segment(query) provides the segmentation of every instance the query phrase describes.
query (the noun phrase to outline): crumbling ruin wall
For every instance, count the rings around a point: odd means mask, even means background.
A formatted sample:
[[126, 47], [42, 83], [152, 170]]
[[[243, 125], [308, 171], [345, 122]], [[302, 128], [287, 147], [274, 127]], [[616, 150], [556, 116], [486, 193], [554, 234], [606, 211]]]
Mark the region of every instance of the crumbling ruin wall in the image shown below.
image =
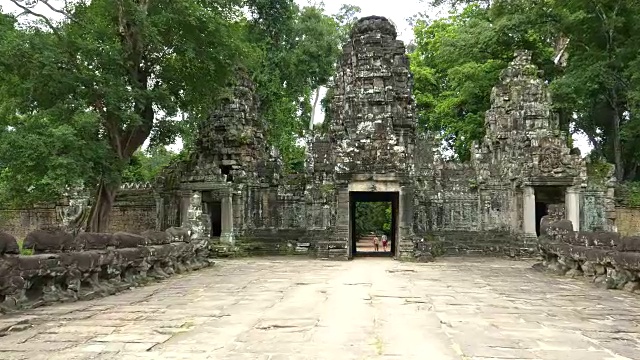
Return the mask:
[[[509, 192], [502, 186], [491, 187], [486, 185], [479, 189], [477, 171], [470, 163], [459, 163], [442, 160], [436, 156], [431, 163], [418, 164], [417, 190], [415, 199], [414, 230], [417, 236], [438, 245], [445, 254], [491, 254], [519, 256], [531, 253], [529, 249], [522, 246], [510, 227], [510, 201]], [[439, 153], [434, 148], [433, 153]], [[428, 143], [433, 140], [424, 140]]]
[[439, 161], [435, 163], [434, 177], [429, 181], [434, 185], [425, 198], [426, 205], [422, 206], [420, 212], [423, 217], [416, 225], [416, 234], [427, 239], [441, 243], [443, 250], [446, 254], [496, 254], [514, 256], [522, 255], [526, 253], [506, 223], [508, 219], [508, 194], [500, 189], [496, 191], [487, 187], [480, 189], [477, 184], [477, 173], [470, 163], [465, 164]]
[[159, 195], [158, 230], [173, 226], [184, 226], [186, 213], [193, 194], [200, 194], [203, 212], [207, 217], [209, 233], [221, 256], [226, 254], [271, 255], [288, 253], [306, 253], [311, 246], [305, 239], [305, 224], [304, 176], [282, 177], [282, 162], [278, 154], [266, 141], [267, 125], [258, 113], [259, 103], [255, 91], [255, 86], [242, 70], [238, 70], [236, 76], [229, 85], [228, 96], [213, 110], [208, 118], [200, 122], [194, 151], [189, 159], [172, 165], [164, 171], [156, 186]]
[[535, 249], [535, 225], [525, 207], [538, 216], [533, 206], [534, 202], [542, 203], [549, 209], [564, 206], [577, 193], [581, 204], [578, 212], [571, 208], [573, 218], [578, 217], [582, 228], [612, 230], [615, 216], [612, 200], [612, 187], [606, 182], [597, 185], [588, 182], [585, 163], [577, 152], [567, 146], [567, 134], [560, 130], [557, 116], [553, 111], [549, 92], [536, 67], [531, 63], [531, 53], [524, 51], [517, 51], [513, 60], [501, 74], [500, 81], [491, 91], [491, 108], [485, 114], [485, 135], [481, 142], [473, 145], [470, 163], [443, 162], [434, 137], [428, 133], [420, 137], [415, 156], [417, 169], [414, 226], [417, 235], [440, 242], [446, 253], [498, 253], [512, 255], [531, 255]]
[[276, 188], [269, 188], [257, 191], [246, 199], [247, 205], [251, 208], [252, 218], [249, 223], [253, 225], [237, 238], [237, 245], [240, 251], [252, 255], [309, 255], [314, 249], [314, 242], [309, 240], [307, 236], [307, 214], [304, 193], [304, 175], [292, 175], [281, 178], [282, 184]]
[[399, 173], [399, 176], [410, 176], [413, 171], [413, 148], [415, 144], [415, 115], [414, 104], [411, 94], [412, 85], [409, 70], [409, 63], [403, 42], [396, 39], [397, 35], [396, 29], [387, 19], [375, 16], [361, 19], [355, 24], [351, 32], [350, 39], [343, 48], [343, 54], [335, 77], [330, 109], [332, 122], [329, 133], [333, 152], [334, 172], [339, 175]]

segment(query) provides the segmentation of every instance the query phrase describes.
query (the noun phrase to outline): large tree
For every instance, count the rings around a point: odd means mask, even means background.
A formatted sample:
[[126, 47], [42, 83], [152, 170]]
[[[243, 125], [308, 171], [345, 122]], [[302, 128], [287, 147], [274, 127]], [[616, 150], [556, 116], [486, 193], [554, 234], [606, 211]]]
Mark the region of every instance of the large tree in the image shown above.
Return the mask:
[[[4, 146], [15, 151], [3, 154], [3, 175], [10, 183], [22, 177], [22, 193], [34, 193], [33, 184], [45, 179], [58, 179], [58, 173], [70, 167], [73, 173], [68, 176], [91, 182], [91, 178], [77, 173], [85, 169], [80, 165], [89, 161], [95, 180], [96, 196], [93, 203], [88, 228], [93, 231], [105, 231], [108, 225], [110, 213], [123, 171], [132, 156], [151, 135], [153, 142], [160, 144], [172, 141], [177, 127], [173, 118], [179, 111], [202, 114], [215, 102], [233, 66], [242, 53], [238, 35], [241, 2], [233, 0], [104, 0], [78, 1], [54, 11], [64, 17], [62, 21], [54, 22], [28, 8], [23, 0], [10, 0], [26, 13], [41, 19], [40, 23], [0, 34], [0, 95], [4, 101], [5, 119], [12, 135], [3, 139]], [[24, 155], [14, 152], [29, 145], [44, 146], [56, 138], [62, 138], [69, 147], [39, 150], [38, 172], [24, 166]], [[95, 126], [85, 134], [75, 123], [93, 121]], [[85, 146], [102, 151], [82, 151]], [[39, 132], [33, 131], [34, 126], [47, 128]]]
[[553, 9], [559, 16], [559, 30], [570, 40], [567, 49], [568, 59], [566, 68], [562, 77], [553, 84], [554, 95], [556, 102], [572, 110], [577, 126], [589, 137], [598, 155], [602, 155], [616, 165], [616, 176], [619, 180], [634, 179], [637, 173], [639, 153], [637, 138], [640, 134], [636, 108], [634, 80], [640, 73], [634, 65], [638, 60], [640, 48], [638, 35], [640, 31], [640, 0], [571, 0], [554, 3]]
[[[108, 0], [76, 1], [63, 8], [55, 8], [46, 0], [39, 1], [63, 20], [55, 21], [37, 12], [23, 0], [10, 0], [38, 22], [19, 26], [14, 17], [3, 15], [0, 51], [0, 145], [0, 192], [16, 202], [54, 201], [70, 186], [97, 188], [88, 228], [92, 231], [104, 231], [108, 225], [110, 211], [120, 184], [124, 181], [145, 180], [157, 169], [145, 166], [148, 158], [140, 153], [141, 146], [148, 140], [154, 149], [172, 142], [177, 134], [181, 134], [189, 147], [196, 120], [206, 118], [238, 66], [246, 68], [255, 80], [260, 101], [260, 115], [269, 122], [268, 139], [283, 155], [290, 171], [302, 163], [304, 149], [296, 145], [310, 119], [313, 90], [327, 83], [334, 69], [342, 34], [341, 23], [318, 7], [299, 7], [291, 0]], [[184, 122], [175, 120], [178, 113], [189, 114]], [[159, 160], [166, 160], [164, 154], [154, 153]], [[251, 17], [244, 17], [243, 8], [249, 10]]]

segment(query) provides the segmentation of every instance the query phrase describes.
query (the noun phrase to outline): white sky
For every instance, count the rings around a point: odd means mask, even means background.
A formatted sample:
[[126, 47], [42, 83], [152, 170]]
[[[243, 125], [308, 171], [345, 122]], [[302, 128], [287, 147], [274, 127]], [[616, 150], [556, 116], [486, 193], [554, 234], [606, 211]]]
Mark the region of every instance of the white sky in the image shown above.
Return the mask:
[[[440, 14], [447, 15], [441, 10], [429, 9], [429, 5], [422, 0], [397, 0], [393, 1], [377, 0], [323, 0], [325, 9], [327, 14], [334, 14], [338, 12], [343, 3], [359, 6], [362, 10], [358, 17], [364, 17], [374, 15], [386, 17], [394, 23], [397, 27], [399, 38], [407, 43], [413, 38], [413, 33], [407, 19], [421, 12], [426, 12], [434, 16]], [[318, 3], [321, 1], [295, 0], [300, 5]]]
[[[399, 38], [408, 44], [413, 38], [413, 34], [408, 21], [409, 18], [421, 12], [429, 14], [429, 16], [434, 17], [446, 16], [446, 8], [434, 9], [430, 9], [428, 5], [422, 0], [396, 0], [392, 2], [383, 0], [326, 0], [322, 1], [306, 0], [294, 0], [300, 5], [304, 5], [323, 2], [327, 14], [336, 14], [344, 3], [361, 7], [362, 12], [357, 16], [361, 17], [373, 15], [385, 16], [393, 22], [397, 27]], [[584, 156], [592, 149], [586, 136], [579, 134], [573, 134], [574, 146], [579, 148]], [[0, 6], [2, 6], [4, 11], [19, 12], [19, 9], [8, 0], [0, 0]], [[38, 4], [34, 9], [41, 13], [55, 18], [57, 14], [53, 13], [44, 4]], [[314, 122], [319, 123], [323, 123], [324, 115], [318, 105]], [[178, 150], [182, 148], [182, 141], [180, 140], [169, 148], [173, 150]], [[52, 5], [56, 3], [61, 4], [65, 0], [51, 0]], [[324, 97], [324, 91], [322, 91], [320, 96]]]

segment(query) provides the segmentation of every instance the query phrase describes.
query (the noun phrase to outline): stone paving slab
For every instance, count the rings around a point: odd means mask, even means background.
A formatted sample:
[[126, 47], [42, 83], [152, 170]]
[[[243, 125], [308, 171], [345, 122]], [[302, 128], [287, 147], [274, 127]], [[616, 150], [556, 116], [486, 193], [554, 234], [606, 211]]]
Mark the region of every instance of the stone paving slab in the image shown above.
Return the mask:
[[485, 258], [446, 258], [430, 264], [399, 263], [385, 258], [358, 259], [350, 262], [328, 262], [295, 258], [261, 258], [218, 261], [213, 268], [175, 277], [161, 283], [96, 300], [55, 305], [0, 318], [0, 360], [174, 359], [285, 360], [390, 359], [468, 360], [504, 359], [613, 360], [640, 359], [640, 297], [620, 291], [601, 290], [579, 280], [554, 277], [530, 270], [531, 263]]

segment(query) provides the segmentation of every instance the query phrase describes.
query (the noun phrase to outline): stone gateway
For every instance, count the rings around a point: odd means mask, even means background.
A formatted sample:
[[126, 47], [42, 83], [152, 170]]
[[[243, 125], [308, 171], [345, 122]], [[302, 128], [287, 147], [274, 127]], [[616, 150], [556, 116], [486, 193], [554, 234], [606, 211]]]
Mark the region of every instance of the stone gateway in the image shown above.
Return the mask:
[[513, 256], [528, 255], [535, 251], [541, 218], [552, 213], [569, 220], [580, 230], [614, 230], [613, 181], [593, 186], [587, 178], [585, 161], [566, 145], [567, 134], [560, 130], [557, 116], [553, 113], [547, 88], [527, 52], [518, 52], [491, 93], [491, 108], [486, 114], [484, 139], [474, 147], [469, 164], [443, 160], [433, 134], [418, 132], [408, 59], [404, 44], [398, 39], [395, 27], [386, 18], [374, 16], [360, 19], [354, 26], [343, 50], [331, 88], [326, 130], [314, 133], [308, 142], [306, 173], [282, 176], [278, 153], [268, 146], [264, 135], [268, 127], [260, 118], [253, 83], [239, 71], [228, 98], [201, 127], [196, 152], [191, 159], [167, 169], [156, 186], [157, 231], [172, 227], [203, 228], [221, 254], [228, 251], [249, 254], [306, 254], [329, 259], [351, 259], [355, 253], [354, 211], [357, 201], [386, 201], [392, 204], [391, 250], [395, 258], [405, 260], [429, 260], [433, 254], [492, 253]]

